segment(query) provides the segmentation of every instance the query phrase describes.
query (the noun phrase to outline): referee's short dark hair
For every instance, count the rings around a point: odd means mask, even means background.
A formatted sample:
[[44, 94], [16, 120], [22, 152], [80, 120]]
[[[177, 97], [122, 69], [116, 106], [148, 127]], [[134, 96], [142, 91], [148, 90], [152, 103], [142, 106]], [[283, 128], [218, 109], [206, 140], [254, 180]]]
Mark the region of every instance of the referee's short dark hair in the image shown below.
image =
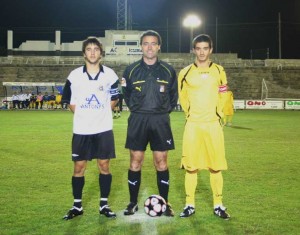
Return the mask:
[[86, 50], [87, 45], [92, 44], [93, 44], [97, 45], [100, 49], [100, 52], [102, 55], [103, 51], [103, 46], [102, 44], [96, 37], [92, 36], [93, 37], [89, 37], [83, 41], [82, 48], [82, 52], [85, 53], [85, 48]]
[[196, 45], [196, 44], [200, 42], [206, 42], [208, 43], [210, 48], [214, 47], [213, 46], [213, 42], [210, 36], [206, 34], [201, 34], [197, 36], [193, 39], [192, 44], [194, 49]]
[[152, 36], [157, 37], [158, 41], [158, 45], [161, 45], [162, 41], [161, 37], [159, 33], [153, 30], [148, 30], [146, 31], [141, 35], [140, 40], [140, 45], [142, 45], [143, 39], [145, 36]]

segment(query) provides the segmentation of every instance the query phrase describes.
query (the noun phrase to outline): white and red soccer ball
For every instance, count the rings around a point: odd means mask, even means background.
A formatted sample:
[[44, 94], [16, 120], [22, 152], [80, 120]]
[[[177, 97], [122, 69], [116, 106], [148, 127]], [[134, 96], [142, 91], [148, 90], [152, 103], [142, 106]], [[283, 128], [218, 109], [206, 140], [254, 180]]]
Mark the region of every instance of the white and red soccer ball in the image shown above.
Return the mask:
[[147, 214], [152, 217], [161, 216], [166, 210], [166, 202], [163, 197], [162, 197], [158, 195], [150, 195], [146, 200], [144, 204], [144, 209], [146, 213]]

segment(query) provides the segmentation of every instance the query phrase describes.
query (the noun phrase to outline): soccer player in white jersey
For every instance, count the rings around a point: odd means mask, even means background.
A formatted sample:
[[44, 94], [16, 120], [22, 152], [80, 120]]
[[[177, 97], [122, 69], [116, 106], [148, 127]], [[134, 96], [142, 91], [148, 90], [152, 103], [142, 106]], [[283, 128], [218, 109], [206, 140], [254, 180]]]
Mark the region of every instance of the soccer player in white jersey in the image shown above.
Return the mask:
[[89, 37], [83, 43], [82, 50], [85, 61], [85, 65], [73, 70], [68, 77], [64, 88], [62, 102], [69, 104], [70, 110], [74, 113], [73, 122], [72, 159], [74, 163], [74, 170], [72, 178], [72, 186], [74, 201], [73, 206], [62, 219], [68, 220], [83, 214], [82, 199], [82, 194], [85, 180], [84, 175], [87, 166], [87, 162], [93, 159], [97, 159], [97, 163], [99, 170], [99, 181], [100, 193], [99, 214], [111, 218], [115, 218], [116, 214], [112, 212], [108, 204], [108, 197], [111, 189], [112, 177], [109, 168], [110, 159], [115, 157], [115, 149], [113, 131], [112, 109], [118, 101], [118, 78], [116, 74], [112, 69], [100, 64], [101, 56], [103, 49], [102, 45], [96, 37]]

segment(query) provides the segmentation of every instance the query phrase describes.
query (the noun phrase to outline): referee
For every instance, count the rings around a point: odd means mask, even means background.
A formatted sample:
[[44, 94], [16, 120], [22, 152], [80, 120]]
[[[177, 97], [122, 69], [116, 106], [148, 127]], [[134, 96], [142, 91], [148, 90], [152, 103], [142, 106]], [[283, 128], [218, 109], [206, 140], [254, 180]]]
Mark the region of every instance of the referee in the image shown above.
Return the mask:
[[115, 151], [114, 138], [112, 128], [113, 124], [112, 117], [112, 109], [118, 101], [118, 78], [115, 72], [111, 69], [100, 64], [101, 55], [103, 51], [102, 44], [94, 37], [90, 37], [83, 42], [82, 49], [83, 55], [85, 59], [85, 65], [73, 70], [68, 77], [64, 88], [62, 102], [69, 104], [70, 110], [74, 113], [73, 122], [72, 159], [74, 163], [74, 170], [72, 180], [72, 185], [74, 201], [73, 206], [62, 219], [68, 220], [83, 214], [82, 199], [82, 194], [85, 181], [84, 175], [88, 160], [97, 159], [97, 163], [99, 170], [99, 178], [100, 196], [99, 211], [101, 215], [112, 218], [116, 217], [116, 213], [112, 212], [108, 204], [108, 197], [110, 192], [112, 180], [112, 176], [109, 170], [109, 163], [111, 158], [115, 158]]
[[150, 30], [142, 34], [140, 41], [141, 47], [143, 54], [142, 59], [130, 65], [125, 69], [122, 80], [122, 84], [124, 99], [131, 113], [128, 120], [128, 125], [126, 142], [125, 147], [129, 149], [130, 153], [130, 167], [128, 171], [128, 182], [130, 197], [129, 203], [124, 211], [124, 215], [133, 215], [138, 209], [138, 195], [141, 182], [141, 170], [144, 159], [146, 148], [149, 142], [153, 155], [153, 159], [156, 170], [157, 182], [159, 193], [167, 202], [167, 208], [164, 214], [167, 216], [174, 216], [174, 213], [168, 201], [169, 185], [169, 172], [167, 162], [167, 158], [168, 150], [174, 149], [174, 142], [170, 125], [170, 119], [169, 114], [176, 105], [178, 97], [177, 92], [177, 80], [175, 70], [168, 64], [162, 61], [158, 60], [158, 55], [161, 45], [161, 37], [157, 32]]

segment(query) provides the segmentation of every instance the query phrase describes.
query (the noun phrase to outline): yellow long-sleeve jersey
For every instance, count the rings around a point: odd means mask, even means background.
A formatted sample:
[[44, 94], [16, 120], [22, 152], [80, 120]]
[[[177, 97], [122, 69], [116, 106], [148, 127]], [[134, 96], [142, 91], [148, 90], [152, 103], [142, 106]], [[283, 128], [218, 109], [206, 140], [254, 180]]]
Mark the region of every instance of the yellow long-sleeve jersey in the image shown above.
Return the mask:
[[223, 114], [222, 110], [224, 105], [222, 98], [222, 95], [226, 92], [227, 86], [227, 81], [226, 74], [223, 67], [211, 62], [208, 68], [202, 68], [198, 67], [195, 63], [188, 66], [181, 70], [178, 77], [178, 84], [179, 100], [182, 107], [186, 115], [187, 120], [192, 121], [205, 122], [209, 122], [218, 120], [222, 118]]

